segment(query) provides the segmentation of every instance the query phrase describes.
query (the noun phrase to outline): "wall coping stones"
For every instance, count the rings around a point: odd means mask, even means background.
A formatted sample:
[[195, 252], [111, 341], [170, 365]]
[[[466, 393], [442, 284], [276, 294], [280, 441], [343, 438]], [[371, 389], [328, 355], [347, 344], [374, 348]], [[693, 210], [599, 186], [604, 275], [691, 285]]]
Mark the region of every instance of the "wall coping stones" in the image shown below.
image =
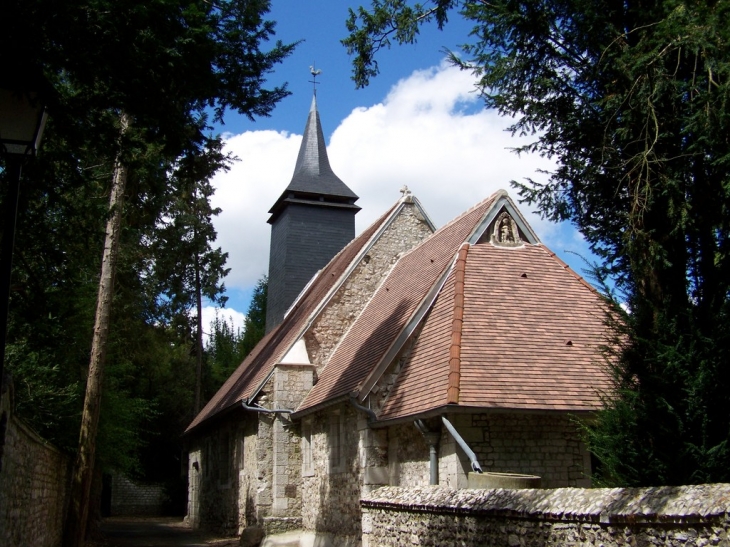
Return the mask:
[[720, 517], [726, 521], [730, 512], [730, 484], [705, 484], [688, 486], [670, 486], [635, 488], [594, 488], [523, 489], [519, 490], [499, 489], [482, 490], [439, 487], [385, 487], [374, 490], [361, 498], [361, 506], [367, 510], [385, 509], [415, 512], [474, 515], [531, 519], [589, 522], [598, 522], [606, 524], [623, 523], [652, 523], [695, 522]]

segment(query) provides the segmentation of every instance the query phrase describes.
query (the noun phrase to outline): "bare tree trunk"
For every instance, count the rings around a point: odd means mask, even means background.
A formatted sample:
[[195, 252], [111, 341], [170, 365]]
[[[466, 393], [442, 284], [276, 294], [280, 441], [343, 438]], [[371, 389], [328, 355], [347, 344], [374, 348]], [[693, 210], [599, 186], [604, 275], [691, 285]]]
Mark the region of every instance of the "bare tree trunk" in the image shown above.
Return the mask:
[[194, 415], [196, 415], [201, 411], [202, 388], [202, 365], [203, 343], [202, 314], [202, 292], [200, 274], [199, 258], [196, 254], [195, 261], [195, 286], [196, 296], [197, 318], [196, 353], [196, 379], [195, 396]]
[[[123, 200], [127, 176], [127, 167], [122, 163], [120, 150], [115, 161], [104, 247], [91, 352], [81, 426], [78, 452], [73, 471], [69, 510], [66, 521], [64, 546], [69, 547], [80, 547], [84, 545], [94, 467], [96, 442], [102, 393], [103, 372], [109, 328], [113, 293], [114, 276], [116, 268], [121, 227]], [[130, 122], [129, 116], [123, 112], [120, 117], [120, 138], [126, 132]]]

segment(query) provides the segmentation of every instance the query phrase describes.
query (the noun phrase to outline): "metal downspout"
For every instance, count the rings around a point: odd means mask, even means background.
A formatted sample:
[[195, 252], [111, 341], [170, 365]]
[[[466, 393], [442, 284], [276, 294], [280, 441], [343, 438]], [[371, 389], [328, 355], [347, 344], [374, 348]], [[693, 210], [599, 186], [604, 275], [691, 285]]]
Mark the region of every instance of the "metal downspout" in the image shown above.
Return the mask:
[[430, 485], [438, 485], [439, 481], [438, 468], [438, 453], [437, 449], [440, 436], [439, 432], [431, 432], [420, 419], [414, 421], [414, 423], [424, 437], [429, 446], [430, 457], [429, 461], [430, 465]]
[[372, 422], [376, 421], [377, 417], [373, 410], [358, 403], [356, 397], [350, 397], [349, 401], [355, 408], [367, 414], [368, 418], [368, 423], [372, 423]]
[[245, 399], [240, 403], [242, 403], [242, 407], [246, 410], [263, 413], [275, 414], [279, 413], [284, 414], [292, 414], [295, 410], [285, 409], [267, 409], [262, 407], [256, 406], [249, 406]]
[[448, 430], [470, 460], [472, 469], [474, 472], [481, 473], [483, 472], [475, 454], [470, 448], [454, 427], [445, 416], [442, 416], [442, 421]]

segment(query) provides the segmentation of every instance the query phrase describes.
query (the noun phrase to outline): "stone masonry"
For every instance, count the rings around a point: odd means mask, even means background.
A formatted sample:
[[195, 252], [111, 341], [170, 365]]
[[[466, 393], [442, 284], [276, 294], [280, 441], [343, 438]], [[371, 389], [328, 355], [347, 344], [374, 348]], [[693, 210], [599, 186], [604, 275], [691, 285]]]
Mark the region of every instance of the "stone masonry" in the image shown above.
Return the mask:
[[429, 448], [423, 436], [411, 422], [389, 428], [389, 484], [396, 486], [421, 486], [429, 484]]
[[310, 359], [319, 368], [328, 360], [343, 335], [359, 315], [375, 291], [401, 254], [411, 249], [433, 232], [415, 204], [407, 202], [402, 211], [396, 217], [357, 266], [345, 283], [331, 299], [312, 327], [304, 336]]
[[[292, 422], [287, 413], [259, 413], [241, 409], [232, 413], [208, 432], [197, 437], [189, 449], [188, 521], [195, 528], [200, 527], [227, 535], [240, 535], [246, 529], [256, 529], [272, 534], [301, 528], [301, 507], [302, 503], [301, 474], [300, 425]], [[255, 405], [265, 409], [294, 409], [306, 392], [311, 389], [314, 377], [314, 366], [279, 364], [258, 395]]]
[[[358, 544], [360, 509], [355, 502], [360, 496], [367, 496], [382, 486], [421, 487], [429, 484], [429, 447], [423, 435], [412, 422], [376, 429], [368, 427], [365, 414], [344, 403], [303, 418], [302, 429], [307, 435], [301, 440], [303, 452], [309, 450], [311, 454], [302, 456], [311, 465], [302, 475], [302, 527], [305, 532], [338, 544]], [[544, 478], [543, 484], [558, 486], [576, 485], [589, 481], [586, 454], [578, 440], [576, 426], [570, 417], [521, 414], [456, 414], [448, 417], [477, 454], [485, 470], [531, 474], [538, 474]], [[470, 465], [466, 457], [437, 417], [425, 421], [426, 428], [439, 434], [439, 484], [446, 487], [466, 488]], [[332, 457], [335, 445], [341, 446], [343, 462], [333, 466]], [[529, 458], [519, 458], [520, 454], [529, 454]]]
[[386, 487], [365, 496], [362, 501], [362, 547], [384, 547], [408, 545], [436, 546], [467, 545], [475, 547], [500, 546], [518, 547], [575, 546], [587, 547], [654, 546], [679, 547], [730, 546], [730, 484], [713, 484], [707, 485], [676, 487], [596, 489], [565, 488], [548, 490], [457, 490], [439, 487], [402, 488]]
[[[270, 517], [262, 522], [267, 533], [281, 532], [301, 528], [301, 509], [302, 505], [301, 476], [302, 459], [301, 454], [300, 424], [292, 422], [288, 413], [277, 414], [272, 424], [272, 505]], [[290, 410], [296, 408], [312, 387], [314, 380], [314, 366], [308, 365], [277, 364], [273, 379], [273, 408]]]
[[252, 497], [251, 489], [256, 487], [255, 480], [256, 471], [244, 470], [244, 462], [256, 462], [257, 426], [256, 420], [247, 420], [239, 413], [221, 422], [219, 427], [205, 435], [201, 435], [188, 450], [188, 505], [187, 520], [193, 528], [201, 527], [227, 535], [234, 535], [241, 532], [247, 525], [251, 516], [253, 503], [247, 503]]
[[[578, 427], [574, 416], [559, 414], [546, 414], [485, 413], [481, 414], [455, 414], [448, 417], [477, 456], [483, 470], [487, 471], [536, 475], [542, 477], [542, 487], [547, 488], [577, 486], [590, 487], [590, 456], [579, 437]], [[463, 455], [458, 452], [462, 465], [443, 471], [449, 473], [458, 473], [458, 478], [453, 482], [441, 481], [439, 484], [462, 488], [466, 487], [469, 464]], [[443, 439], [448, 443], [453, 443], [452, 439]], [[445, 446], [441, 453], [445, 456]]]
[[[312, 454], [313, 471], [307, 476], [302, 477], [302, 529], [322, 537], [338, 536], [339, 540], [337, 544], [358, 543], [360, 534], [360, 512], [359, 501], [361, 493], [361, 478], [362, 470], [357, 452], [359, 437], [357, 411], [349, 405], [343, 403], [324, 412], [318, 413], [303, 419], [311, 433], [310, 441]], [[336, 443], [341, 451], [336, 461], [333, 458], [333, 450]]]
[[35, 547], [53, 547], [61, 545], [63, 519], [67, 502], [70, 473], [70, 458], [40, 437], [12, 414], [12, 388], [6, 380], [0, 403], [0, 544], [4, 547], [25, 547], [31, 545]]
[[150, 515], [154, 516], [163, 514], [164, 505], [167, 499], [163, 486], [158, 484], [143, 484], [135, 482], [120, 474], [115, 474], [112, 478], [111, 515]]

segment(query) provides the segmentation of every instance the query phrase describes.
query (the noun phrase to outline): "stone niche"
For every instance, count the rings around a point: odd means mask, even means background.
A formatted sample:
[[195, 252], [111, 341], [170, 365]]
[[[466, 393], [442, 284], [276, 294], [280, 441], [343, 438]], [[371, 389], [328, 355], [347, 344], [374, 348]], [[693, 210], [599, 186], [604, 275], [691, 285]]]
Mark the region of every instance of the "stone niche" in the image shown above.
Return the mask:
[[496, 218], [494, 222], [485, 233], [490, 235], [490, 242], [494, 245], [502, 247], [518, 247], [524, 244], [524, 237], [521, 233], [517, 224], [511, 215], [507, 211], [503, 210]]

